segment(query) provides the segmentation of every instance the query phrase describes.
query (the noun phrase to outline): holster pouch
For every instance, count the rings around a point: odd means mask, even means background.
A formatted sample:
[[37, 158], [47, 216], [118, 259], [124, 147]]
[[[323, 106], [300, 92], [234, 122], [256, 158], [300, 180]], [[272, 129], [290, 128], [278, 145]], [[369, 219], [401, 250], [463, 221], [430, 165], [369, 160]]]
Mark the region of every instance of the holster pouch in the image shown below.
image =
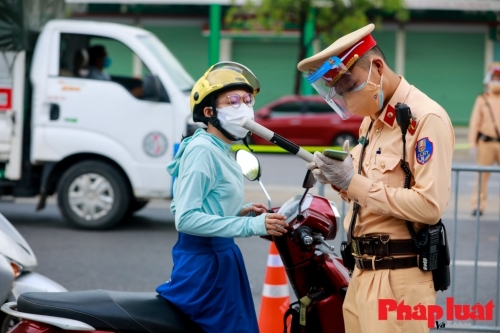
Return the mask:
[[341, 244], [341, 256], [343, 261], [343, 265], [352, 272], [354, 270], [355, 262], [354, 256], [353, 256], [352, 252], [351, 245], [345, 241], [344, 240]]
[[449, 270], [450, 261], [449, 244], [445, 227], [443, 223], [439, 220], [438, 224], [440, 228], [441, 232], [441, 237], [439, 246], [438, 263], [438, 268], [432, 271], [434, 286], [435, 291], [443, 291], [447, 290], [450, 285], [451, 281], [450, 276], [450, 268]]

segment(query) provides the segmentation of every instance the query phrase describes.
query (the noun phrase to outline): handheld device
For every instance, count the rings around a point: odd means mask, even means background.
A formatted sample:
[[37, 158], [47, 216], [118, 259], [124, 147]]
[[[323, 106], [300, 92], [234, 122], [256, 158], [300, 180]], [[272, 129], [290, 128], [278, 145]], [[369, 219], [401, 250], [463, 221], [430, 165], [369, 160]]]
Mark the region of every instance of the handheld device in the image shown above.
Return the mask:
[[341, 150], [337, 150], [325, 149], [323, 152], [324, 155], [332, 159], [334, 159], [340, 161], [344, 161], [349, 154], [349, 153], [346, 152]]

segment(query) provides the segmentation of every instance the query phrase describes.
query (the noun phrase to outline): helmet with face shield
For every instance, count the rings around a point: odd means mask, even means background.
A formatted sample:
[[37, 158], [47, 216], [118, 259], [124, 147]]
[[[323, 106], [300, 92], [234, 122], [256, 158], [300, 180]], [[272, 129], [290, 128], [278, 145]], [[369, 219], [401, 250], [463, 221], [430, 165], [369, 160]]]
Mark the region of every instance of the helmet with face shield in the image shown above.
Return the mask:
[[299, 70], [303, 72], [304, 77], [325, 100], [340, 117], [345, 120], [352, 116], [351, 112], [347, 108], [343, 98], [343, 93], [356, 91], [362, 88], [363, 82], [358, 82], [354, 78], [350, 71], [355, 62], [374, 47], [376, 46], [376, 42], [370, 34], [375, 27], [372, 23], [366, 26], [340, 38], [326, 49], [311, 57], [303, 60], [297, 66]]

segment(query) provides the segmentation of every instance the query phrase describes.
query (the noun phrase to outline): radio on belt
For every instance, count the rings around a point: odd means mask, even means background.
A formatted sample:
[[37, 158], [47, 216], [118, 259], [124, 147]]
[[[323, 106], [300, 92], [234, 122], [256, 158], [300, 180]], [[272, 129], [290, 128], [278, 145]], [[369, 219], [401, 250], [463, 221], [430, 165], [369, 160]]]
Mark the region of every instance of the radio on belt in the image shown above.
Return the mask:
[[440, 240], [442, 234], [441, 229], [438, 225], [431, 225], [426, 233], [422, 234], [422, 237], [425, 237], [425, 241], [424, 245], [420, 248], [419, 267], [423, 270], [428, 271], [432, 271], [438, 268], [438, 256], [439, 252]]

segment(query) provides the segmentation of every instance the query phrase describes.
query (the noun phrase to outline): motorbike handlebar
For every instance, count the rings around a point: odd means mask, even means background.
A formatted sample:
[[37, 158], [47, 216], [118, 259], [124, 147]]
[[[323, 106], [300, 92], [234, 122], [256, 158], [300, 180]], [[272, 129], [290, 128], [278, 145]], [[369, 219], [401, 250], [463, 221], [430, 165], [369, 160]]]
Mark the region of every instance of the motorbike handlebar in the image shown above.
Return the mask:
[[248, 118], [244, 117], [241, 121], [240, 125], [251, 132], [275, 144], [289, 152], [297, 156], [307, 162], [313, 162], [313, 155], [299, 146], [283, 137], [273, 132], [272, 131]]
[[312, 236], [311, 231], [308, 227], [302, 227], [297, 230], [297, 232], [298, 236], [302, 243], [302, 244], [307, 246], [312, 244], [314, 240]]

